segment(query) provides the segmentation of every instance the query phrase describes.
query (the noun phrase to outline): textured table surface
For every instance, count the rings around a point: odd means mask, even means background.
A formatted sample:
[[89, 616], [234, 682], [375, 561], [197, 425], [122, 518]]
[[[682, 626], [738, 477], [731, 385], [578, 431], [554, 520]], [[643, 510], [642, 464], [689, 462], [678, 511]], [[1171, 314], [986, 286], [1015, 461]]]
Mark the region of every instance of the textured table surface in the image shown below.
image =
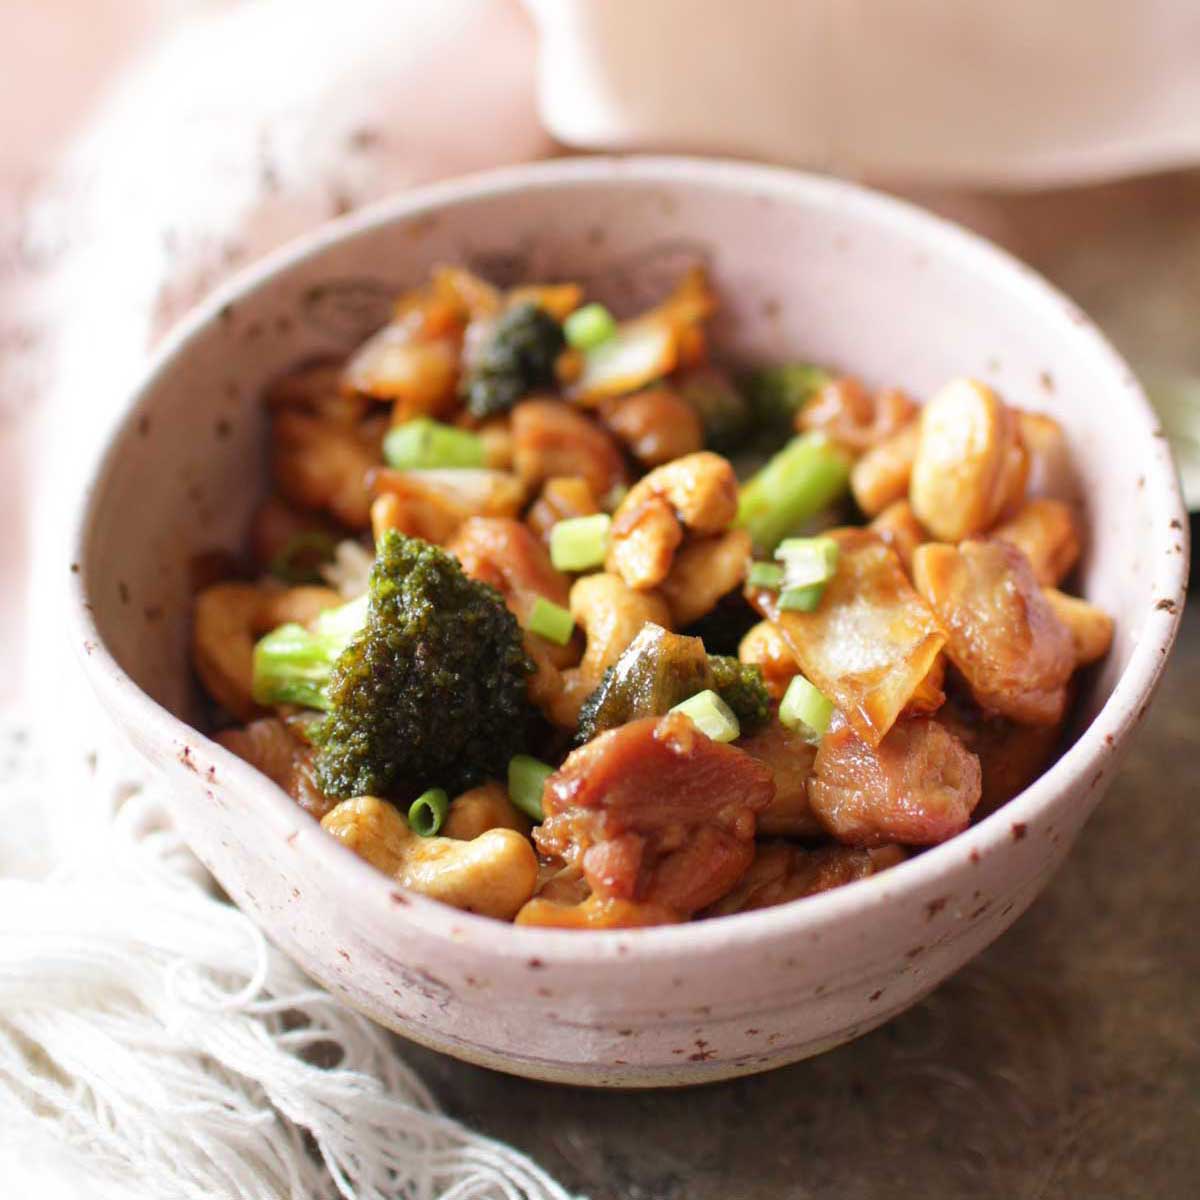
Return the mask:
[[[1003, 938], [919, 1006], [857, 1042], [810, 1061], [757, 1077], [675, 1093], [600, 1093], [520, 1081], [406, 1047], [450, 1112], [533, 1153], [545, 1167], [594, 1200], [909, 1200], [1096, 1200], [1114, 1198], [1186, 1199], [1200, 1195], [1200, 859], [1200, 608], [1186, 611], [1180, 640], [1158, 700], [1116, 781], [1048, 891]], [[1077, 192], [1011, 199], [921, 197], [1010, 245], [1080, 299], [1136, 363], [1195, 370], [1200, 355], [1200, 176], [1191, 175]]]

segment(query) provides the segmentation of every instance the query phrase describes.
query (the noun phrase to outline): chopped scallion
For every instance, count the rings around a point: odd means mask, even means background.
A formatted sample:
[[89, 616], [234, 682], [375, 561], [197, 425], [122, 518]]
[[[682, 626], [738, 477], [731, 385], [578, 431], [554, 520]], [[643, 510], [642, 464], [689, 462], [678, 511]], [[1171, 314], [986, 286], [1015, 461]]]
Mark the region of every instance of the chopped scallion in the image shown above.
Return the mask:
[[435, 836], [441, 829], [447, 817], [449, 806], [449, 800], [445, 789], [434, 788], [426, 791], [413, 802], [408, 811], [408, 823], [413, 832], [424, 838]]
[[554, 773], [555, 768], [531, 756], [522, 754], [513, 757], [508, 764], [508, 792], [511, 803], [535, 821], [540, 823], [543, 819], [542, 797], [546, 780]]
[[779, 607], [782, 611], [802, 612], [807, 613], [815, 611], [819, 605], [825, 590], [825, 583], [796, 587], [786, 587], [780, 592]]
[[839, 544], [831, 537], [813, 537], [809, 538], [786, 538], [775, 551], [775, 558], [783, 563], [787, 587], [806, 587], [827, 582], [835, 575], [839, 554]]
[[429, 418], [421, 417], [393, 427], [385, 434], [382, 453], [389, 467], [402, 470], [453, 468], [481, 468], [485, 462], [484, 444], [481, 438], [471, 431], [440, 423]]
[[556, 523], [551, 530], [550, 547], [551, 560], [556, 569], [564, 571], [585, 571], [603, 564], [607, 552], [611, 517], [603, 512], [583, 517], [569, 518]]
[[822, 433], [811, 433], [793, 439], [740, 488], [737, 524], [749, 531], [756, 549], [771, 553], [783, 538], [794, 533], [844, 493], [849, 479], [849, 458]]
[[784, 570], [782, 566], [773, 563], [761, 562], [753, 562], [750, 567], [747, 578], [747, 585], [753, 588], [759, 588], [777, 591], [783, 586]]
[[529, 631], [562, 646], [569, 641], [574, 629], [574, 619], [568, 610], [538, 595], [530, 611], [526, 626]]
[[598, 303], [590, 303], [578, 309], [567, 317], [563, 324], [563, 332], [569, 346], [586, 351], [612, 338], [617, 328], [615, 320], [606, 308]]
[[795, 675], [791, 681], [780, 704], [779, 719], [786, 727], [801, 732], [811, 743], [819, 742], [829, 726], [833, 709], [832, 702], [802, 675]]
[[737, 717], [725, 701], [713, 690], [705, 690], [692, 696], [673, 707], [669, 711], [687, 716], [704, 735], [717, 742], [732, 742], [740, 736], [740, 725]]

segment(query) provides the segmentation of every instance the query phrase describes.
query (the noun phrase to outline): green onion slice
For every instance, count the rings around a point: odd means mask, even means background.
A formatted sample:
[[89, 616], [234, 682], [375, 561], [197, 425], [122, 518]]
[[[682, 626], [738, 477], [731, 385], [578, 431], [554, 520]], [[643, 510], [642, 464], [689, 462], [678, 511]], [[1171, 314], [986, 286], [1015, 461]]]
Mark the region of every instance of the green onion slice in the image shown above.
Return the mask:
[[607, 554], [611, 517], [605, 512], [584, 517], [570, 518], [556, 523], [551, 530], [550, 545], [551, 560], [557, 570], [576, 572], [588, 570], [602, 565]]
[[563, 332], [568, 345], [576, 349], [586, 351], [607, 341], [613, 337], [617, 328], [615, 320], [606, 308], [598, 303], [590, 303], [570, 314], [563, 323]]
[[544, 637], [558, 645], [566, 645], [573, 633], [575, 623], [570, 611], [538, 595], [529, 613], [526, 626], [530, 632]]
[[419, 836], [426, 838], [435, 836], [441, 829], [447, 817], [449, 806], [449, 799], [446, 791], [440, 788], [432, 788], [420, 795], [410, 806], [407, 816], [410, 829]]
[[809, 613], [815, 611], [819, 605], [825, 590], [825, 584], [814, 584], [802, 587], [786, 587], [780, 592], [779, 605], [780, 610], [787, 611]]
[[482, 439], [471, 431], [440, 423], [429, 418], [421, 417], [390, 428], [383, 440], [383, 457], [390, 467], [402, 470], [452, 468], [458, 469], [484, 467], [485, 451]]
[[802, 675], [795, 675], [791, 681], [780, 704], [779, 719], [787, 728], [799, 731], [813, 744], [819, 742], [829, 726], [833, 710], [833, 703]]
[[783, 563], [787, 587], [803, 587], [827, 583], [836, 573], [839, 554], [839, 544], [831, 537], [809, 537], [805, 538], [786, 538], [776, 549], [775, 558]]
[[740, 725], [737, 717], [725, 701], [714, 690], [705, 690], [692, 696], [673, 707], [669, 711], [687, 716], [704, 735], [717, 742], [732, 742], [740, 736]]
[[531, 756], [522, 754], [512, 757], [508, 767], [508, 792], [511, 803], [539, 824], [543, 819], [542, 797], [546, 780], [554, 773], [555, 768]]
[[773, 563], [753, 562], [750, 567], [747, 577], [747, 585], [753, 588], [759, 588], [777, 591], [782, 587], [784, 578], [784, 567]]

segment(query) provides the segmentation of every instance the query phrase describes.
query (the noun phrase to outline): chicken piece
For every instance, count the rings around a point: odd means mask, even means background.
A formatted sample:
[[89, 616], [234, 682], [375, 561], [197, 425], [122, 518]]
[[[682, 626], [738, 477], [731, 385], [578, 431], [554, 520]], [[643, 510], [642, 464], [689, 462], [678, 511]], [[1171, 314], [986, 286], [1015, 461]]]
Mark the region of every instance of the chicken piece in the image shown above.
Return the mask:
[[1028, 501], [1008, 520], [994, 529], [991, 536], [1008, 542], [1023, 552], [1030, 562], [1037, 582], [1044, 586], [1055, 586], [1067, 576], [1078, 560], [1081, 548], [1078, 524], [1071, 508], [1062, 501], [1044, 498], [1036, 498]]
[[381, 460], [381, 432], [371, 421], [356, 426], [325, 419], [290, 409], [277, 412], [272, 422], [271, 449], [273, 478], [280, 493], [296, 507], [328, 512], [350, 530], [366, 529], [369, 522], [370, 495], [367, 478]]
[[443, 309], [428, 314], [435, 324], [428, 323], [424, 312], [413, 309], [382, 328], [359, 347], [347, 364], [342, 379], [343, 391], [393, 403], [392, 423], [401, 423], [419, 416], [444, 416], [455, 407], [462, 331], [457, 321], [446, 327], [442, 319]]
[[953, 542], [985, 532], [1001, 517], [1015, 509], [1023, 499], [1029, 464], [1015, 412], [1004, 405], [990, 388], [976, 380], [958, 379], [945, 386], [925, 406], [921, 414], [919, 442], [911, 476], [910, 498], [916, 518], [939, 540]]
[[848, 724], [837, 717], [818, 748], [808, 794], [813, 811], [827, 831], [844, 844], [869, 847], [890, 844], [929, 845], [939, 843], [965, 829], [982, 793], [980, 761], [941, 724], [929, 717], [899, 721], [875, 748], [862, 741]]
[[597, 514], [600, 510], [598, 500], [587, 481], [581, 476], [557, 476], [546, 480], [540, 495], [527, 512], [525, 518], [526, 522], [537, 536], [548, 545], [553, 527], [560, 521], [572, 518]]
[[743, 637], [738, 645], [738, 657], [741, 662], [758, 665], [762, 673], [765, 686], [774, 700], [781, 700], [791, 681], [799, 671], [799, 665], [779, 630], [768, 620], [757, 622]]
[[905, 858], [905, 851], [899, 846], [889, 845], [868, 849], [834, 846], [811, 849], [785, 843], [759, 844], [754, 863], [734, 889], [702, 914], [706, 917], [721, 916], [779, 905], [839, 887], [876, 874], [897, 864]]
[[912, 556], [917, 547], [928, 540], [928, 535], [917, 519], [908, 500], [903, 498], [888, 506], [871, 521], [868, 528], [877, 534], [884, 543], [896, 551], [907, 573], [911, 578]]
[[850, 483], [852, 494], [860, 509], [869, 516], [875, 516], [908, 495], [912, 469], [920, 438], [920, 422], [912, 419], [907, 425], [869, 448], [856, 462], [851, 470]]
[[1021, 792], [1047, 769], [1055, 757], [1063, 732], [1061, 725], [1035, 726], [1017, 724], [1002, 717], [988, 716], [980, 711], [967, 699], [955, 698], [938, 713], [937, 720], [979, 758], [982, 776], [982, 795], [974, 814], [976, 820], [990, 814]]
[[355, 427], [367, 414], [371, 406], [365, 396], [347, 394], [341, 390], [342, 361], [338, 359], [318, 359], [295, 368], [271, 382], [264, 392], [264, 404], [272, 415], [285, 411], [295, 412], [344, 427]]
[[733, 887], [752, 861], [756, 814], [768, 805], [775, 789], [768, 767], [736, 748], [709, 740], [681, 713], [635, 721], [607, 732], [573, 752], [546, 784], [543, 799], [546, 820], [533, 833], [539, 851], [580, 867], [593, 893], [600, 897], [658, 905], [684, 917], [716, 901]]
[[666, 385], [659, 385], [627, 396], [603, 401], [599, 411], [603, 422], [643, 466], [652, 468], [702, 449], [704, 444], [703, 428], [696, 410], [672, 388]]
[[964, 541], [958, 548], [934, 543], [919, 547], [914, 558], [914, 578], [918, 589], [933, 608], [948, 633], [946, 653], [965, 679], [978, 704], [987, 712], [1003, 715], [1021, 724], [1055, 725], [1064, 717], [1068, 683], [1077, 661], [1071, 634], [1039, 589], [1028, 559], [1007, 541]]
[[938, 710], [945, 701], [944, 689], [946, 673], [946, 660], [944, 654], [939, 654], [931, 666], [929, 671], [913, 693], [901, 714], [902, 717], [928, 715]]
[[516, 405], [511, 416], [513, 460], [517, 474], [531, 492], [546, 480], [558, 476], [578, 476], [585, 479], [594, 497], [603, 497], [625, 481], [625, 463], [619, 447], [610, 434], [588, 416], [566, 403], [549, 399], [529, 399]]
[[918, 410], [914, 401], [899, 389], [884, 389], [872, 396], [856, 378], [842, 377], [827, 383], [812, 401], [801, 410], [797, 418], [797, 428], [802, 431], [821, 431], [854, 454], [860, 454], [892, 437], [912, 421]]
[[818, 608], [810, 613], [779, 610], [779, 592], [753, 588], [747, 595], [756, 609], [775, 624], [806, 677], [844, 713], [860, 737], [872, 745], [879, 743], [927, 677], [947, 638], [928, 606], [910, 585], [897, 555], [872, 532], [860, 529], [843, 529], [830, 532], [841, 548], [836, 573], [827, 585]]
[[338, 802], [326, 797], [316, 785], [312, 768], [314, 753], [312, 746], [294, 733], [285, 721], [276, 717], [265, 717], [251, 722], [243, 728], [232, 728], [217, 733], [213, 740], [257, 769], [278, 785], [303, 809], [320, 821]]
[[770, 768], [776, 790], [768, 806], [757, 815], [757, 832], [761, 835], [804, 838], [819, 837], [825, 829], [813, 813], [808, 796], [808, 782], [812, 774], [817, 748], [800, 734], [774, 720], [759, 733], [738, 739], [737, 747]]

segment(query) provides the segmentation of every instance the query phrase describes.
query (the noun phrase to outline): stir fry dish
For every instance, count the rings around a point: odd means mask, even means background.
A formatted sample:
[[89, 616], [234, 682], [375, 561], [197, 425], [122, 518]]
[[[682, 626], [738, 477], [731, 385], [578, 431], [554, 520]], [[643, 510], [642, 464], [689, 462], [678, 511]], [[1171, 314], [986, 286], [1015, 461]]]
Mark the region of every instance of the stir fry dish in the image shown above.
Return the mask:
[[1114, 630], [1104, 611], [1060, 589], [1081, 554], [1078, 514], [1044, 485], [1066, 453], [1063, 431], [1052, 418], [1011, 406], [976, 379], [953, 379], [924, 403], [805, 362], [738, 368], [716, 361], [706, 328], [718, 301], [704, 271], [691, 270], [654, 309], [620, 321], [570, 282], [502, 289], [450, 266], [396, 302], [393, 318], [344, 361], [307, 363], [267, 389], [271, 490], [253, 517], [244, 560], [194, 601], [194, 667], [215, 708], [219, 742], [276, 782], [333, 837], [401, 885], [458, 908], [525, 925], [591, 929], [668, 924], [783, 904], [878, 873], [962, 830], [1024, 789], [1052, 760], [1063, 737], [1076, 670], [1105, 656]]

